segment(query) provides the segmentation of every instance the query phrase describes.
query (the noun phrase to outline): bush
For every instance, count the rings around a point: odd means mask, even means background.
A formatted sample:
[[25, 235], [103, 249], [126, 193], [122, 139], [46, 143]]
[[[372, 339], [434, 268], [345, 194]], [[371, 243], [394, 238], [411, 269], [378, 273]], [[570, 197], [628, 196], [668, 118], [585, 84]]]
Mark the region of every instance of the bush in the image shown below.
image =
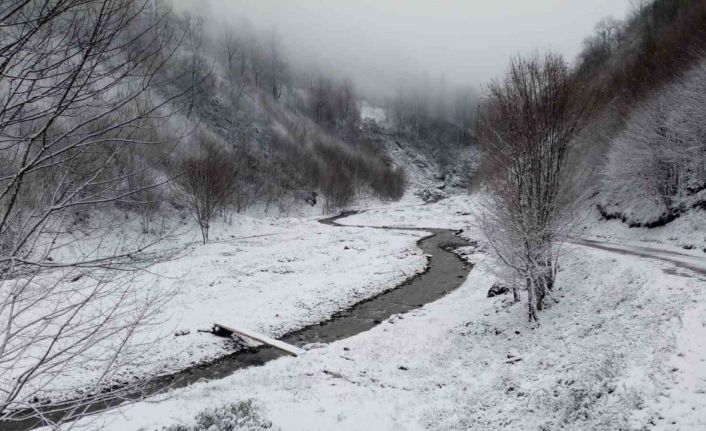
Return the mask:
[[374, 152], [372, 148], [362, 147], [357, 152], [337, 143], [319, 141], [313, 145], [314, 154], [319, 162], [315, 170], [318, 174], [314, 180], [313, 187], [319, 187], [322, 195], [326, 201], [324, 211], [330, 213], [344, 209], [353, 202], [357, 194], [362, 191], [368, 191], [381, 200], [398, 200], [403, 196], [406, 186], [406, 177], [403, 168], [393, 167], [389, 161]]
[[204, 244], [208, 242], [208, 237], [211, 220], [215, 217], [218, 211], [231, 202], [234, 182], [234, 167], [232, 161], [215, 153], [209, 153], [205, 158], [199, 159], [193, 158], [184, 160], [181, 164], [181, 175], [176, 181], [176, 194], [180, 200], [190, 212], [200, 227]]
[[272, 423], [266, 419], [262, 418], [260, 410], [253, 400], [246, 400], [216, 408], [202, 411], [195, 417], [195, 424], [187, 426], [185, 425], [173, 425], [163, 429], [165, 431], [245, 431], [268, 430], [274, 430]]

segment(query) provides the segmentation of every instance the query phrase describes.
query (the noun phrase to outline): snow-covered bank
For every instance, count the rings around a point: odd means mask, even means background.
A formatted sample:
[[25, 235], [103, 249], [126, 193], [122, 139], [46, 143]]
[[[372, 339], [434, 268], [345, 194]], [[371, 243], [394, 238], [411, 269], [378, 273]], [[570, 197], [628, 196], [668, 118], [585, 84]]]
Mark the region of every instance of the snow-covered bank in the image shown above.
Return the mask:
[[[146, 345], [140, 350], [141, 356], [130, 358], [131, 362], [121, 367], [120, 373], [112, 377], [112, 381], [129, 381], [133, 378], [167, 374], [233, 352], [233, 342], [197, 331], [218, 322], [251, 329], [274, 337], [326, 319], [338, 311], [393, 287], [425, 269], [427, 260], [415, 243], [426, 233], [324, 226], [315, 219], [297, 218], [260, 218], [241, 216], [231, 225], [219, 223], [212, 227], [211, 243], [203, 245], [189, 235], [182, 235], [164, 246], [187, 248], [180, 258], [152, 266], [149, 273], [140, 275], [140, 284], [160, 283], [162, 289], [177, 288], [178, 292], [154, 320], [159, 323], [142, 331], [133, 343]], [[43, 392], [53, 400], [72, 395], [72, 390], [80, 388], [102, 369], [87, 361], [80, 369], [57, 378]], [[176, 337], [173, 332], [182, 330], [189, 334]]]
[[411, 199], [395, 204], [384, 206], [367, 207], [364, 212], [339, 220], [340, 224], [351, 226], [378, 226], [424, 228], [461, 229], [469, 229], [473, 223], [473, 212], [476, 208], [476, 197], [464, 194], [458, 194], [433, 204], [424, 204]]
[[[688, 270], [675, 270], [671, 264], [602, 250], [570, 245], [561, 267], [554, 299], [541, 314], [539, 327], [527, 324], [524, 304], [511, 304], [508, 297], [486, 298], [486, 291], [495, 280], [490, 259], [481, 260], [462, 287], [440, 300], [408, 314], [392, 318], [366, 333], [313, 350], [299, 358], [282, 358], [260, 367], [246, 369], [219, 381], [201, 383], [169, 394], [158, 403], [142, 402], [104, 419], [108, 430], [144, 429], [150, 431], [176, 423], [191, 423], [196, 414], [205, 409], [253, 398], [273, 425], [284, 430], [392, 430], [603, 429], [674, 429], [697, 430], [706, 428], [706, 346], [702, 340], [706, 321], [706, 281]], [[358, 224], [366, 220], [372, 223], [418, 225], [434, 222], [458, 228], [469, 221], [456, 213], [469, 198], [459, 197], [432, 205], [388, 209], [382, 209], [345, 219], [345, 223]]]
[[[689, 368], [675, 370], [670, 364], [680, 353], [702, 373], [706, 351], [679, 350], [680, 316], [695, 301], [704, 301], [703, 292], [696, 288], [701, 280], [663, 272], [664, 267], [647, 265], [635, 257], [618, 258], [601, 252], [572, 250], [564, 265], [557, 294], [559, 302], [543, 313], [541, 326], [528, 328], [522, 304], [508, 305], [506, 298], [488, 299], [484, 295], [494, 278], [481, 263], [461, 289], [441, 300], [412, 313], [395, 318], [366, 333], [310, 352], [302, 358], [282, 358], [262, 367], [248, 369], [220, 381], [200, 384], [176, 392], [160, 403], [140, 403], [125, 410], [123, 415], [106, 418], [109, 430], [154, 429], [177, 422], [189, 423], [198, 411], [210, 407], [253, 398], [263, 407], [267, 418], [284, 430], [436, 429], [453, 430], [480, 429], [640, 429], [653, 423], [666, 429], [675, 421], [690, 430], [706, 423], [702, 381], [692, 389], [678, 386], [680, 380], [696, 374]], [[692, 416], [686, 419], [668, 406], [671, 401]]]

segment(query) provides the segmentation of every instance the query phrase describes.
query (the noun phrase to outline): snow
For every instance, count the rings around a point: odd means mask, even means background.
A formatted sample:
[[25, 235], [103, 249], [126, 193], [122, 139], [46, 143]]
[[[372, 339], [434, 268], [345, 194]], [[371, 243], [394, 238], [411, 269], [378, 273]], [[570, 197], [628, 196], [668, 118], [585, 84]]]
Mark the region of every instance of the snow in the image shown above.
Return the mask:
[[361, 103], [360, 112], [361, 118], [364, 120], [368, 119], [375, 121], [379, 125], [384, 127], [387, 123], [387, 113], [383, 108], [375, 107], [364, 101]]
[[631, 228], [618, 220], [604, 221], [595, 208], [585, 209], [585, 217], [580, 221], [577, 235], [586, 238], [628, 244], [652, 245], [661, 248], [665, 248], [676, 251], [680, 248], [682, 253], [691, 253], [701, 256], [706, 256], [706, 230], [704, 223], [706, 219], [706, 212], [698, 209], [692, 209], [665, 226], [653, 228]]
[[408, 195], [405, 200], [395, 204], [367, 208], [365, 212], [341, 219], [338, 223], [350, 226], [377, 226], [427, 228], [467, 229], [472, 227], [472, 216], [476, 208], [476, 199], [468, 195], [462, 194], [452, 196], [437, 204], [427, 204], [419, 203], [419, 199], [414, 199]]
[[[102, 418], [108, 430], [143, 429], [152, 431], [173, 423], [189, 423], [203, 409], [252, 398], [276, 427], [286, 430], [349, 430], [372, 429], [406, 430], [587, 429], [704, 429], [706, 418], [706, 294], [703, 277], [659, 259], [642, 257], [576, 245], [567, 245], [554, 294], [538, 325], [527, 324], [524, 303], [512, 304], [507, 297], [486, 298], [487, 290], [495, 280], [495, 267], [490, 257], [480, 258], [466, 282], [446, 297], [407, 314], [394, 317], [365, 333], [313, 349], [300, 358], [283, 357], [263, 366], [245, 369], [221, 380], [199, 383], [145, 402], [138, 403]], [[472, 206], [472, 197], [460, 196], [431, 205], [400, 205], [382, 208], [341, 220], [348, 224], [425, 225], [460, 227], [473, 236], [470, 217], [458, 213]], [[356, 235], [357, 227], [332, 231], [343, 236]]]
[[[231, 353], [235, 347], [231, 341], [198, 331], [209, 328], [216, 322], [255, 331], [276, 338], [292, 331], [328, 318], [338, 311], [393, 287], [426, 268], [427, 260], [415, 243], [427, 234], [423, 232], [402, 232], [326, 226], [311, 218], [292, 217], [286, 218], [256, 217], [246, 215], [237, 217], [232, 225], [217, 222], [211, 229], [212, 241], [205, 245], [201, 244], [196, 228], [163, 246], [186, 249], [178, 257], [152, 267], [135, 282], [145, 286], [159, 285], [161, 291], [177, 290], [176, 294], [153, 320], [156, 324], [143, 330], [134, 341], [135, 345], [146, 345], [113, 378], [120, 381], [141, 377], [168, 374]], [[48, 396], [54, 400], [72, 396], [72, 388], [85, 387], [101, 370], [93, 364], [85, 363], [78, 369], [57, 378], [45, 389]], [[187, 335], [176, 337], [173, 333], [189, 331]], [[133, 224], [134, 233], [139, 231], [139, 225]]]
[[706, 259], [700, 250], [695, 252], [687, 253], [671, 250], [667, 247], [660, 248], [640, 246], [628, 244], [623, 244], [589, 240], [579, 238], [571, 240], [571, 243], [593, 248], [631, 255], [673, 263], [676, 266], [690, 270], [700, 274], [706, 274]]
[[669, 412], [669, 416], [660, 423], [657, 429], [670, 429], [677, 425], [684, 429], [706, 429], [706, 416], [702, 410], [706, 402], [706, 367], [704, 363], [706, 359], [706, 305], [700, 304], [699, 306], [688, 309], [682, 317], [683, 327], [678, 336], [676, 349], [677, 355], [672, 358], [670, 370], [674, 376], [674, 385], [668, 388], [663, 395], [656, 400], [654, 408]]

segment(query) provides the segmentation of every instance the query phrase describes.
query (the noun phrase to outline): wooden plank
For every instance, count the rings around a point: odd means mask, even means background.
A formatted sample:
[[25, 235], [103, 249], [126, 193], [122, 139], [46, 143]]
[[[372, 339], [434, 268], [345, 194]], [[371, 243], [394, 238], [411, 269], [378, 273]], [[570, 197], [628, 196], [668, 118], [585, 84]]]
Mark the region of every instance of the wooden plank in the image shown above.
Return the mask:
[[252, 339], [271, 346], [283, 351], [295, 357], [304, 354], [304, 350], [292, 345], [252, 331], [242, 328], [237, 328], [216, 323], [214, 325], [232, 333]]

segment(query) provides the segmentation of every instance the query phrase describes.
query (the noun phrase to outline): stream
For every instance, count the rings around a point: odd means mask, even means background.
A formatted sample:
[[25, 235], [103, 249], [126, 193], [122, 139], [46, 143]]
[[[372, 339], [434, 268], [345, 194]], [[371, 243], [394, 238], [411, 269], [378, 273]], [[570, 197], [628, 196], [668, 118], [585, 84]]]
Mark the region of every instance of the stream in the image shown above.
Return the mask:
[[[369, 330], [394, 315], [409, 312], [439, 299], [463, 284], [472, 266], [459, 258], [452, 250], [469, 244], [451, 230], [435, 229], [378, 227], [382, 229], [429, 232], [433, 235], [418, 241], [418, 245], [426, 255], [430, 256], [426, 270], [391, 289], [354, 305], [350, 308], [336, 313], [330, 319], [287, 334], [280, 339], [285, 342], [301, 347], [313, 343], [329, 343], [347, 338]], [[130, 399], [138, 399], [164, 391], [185, 387], [197, 382], [224, 378], [243, 368], [262, 365], [286, 354], [274, 348], [264, 345], [259, 347], [238, 351], [205, 364], [200, 365], [169, 375], [154, 378], [142, 392], [130, 394], [122, 393], [112, 401], [103, 401], [89, 406], [86, 412], [97, 412], [120, 404]], [[36, 419], [10, 423], [0, 423], [0, 431], [23, 431], [41, 426]], [[337, 220], [356, 214], [356, 212], [348, 212], [319, 222], [336, 227], [365, 227], [359, 226], [338, 225]], [[67, 415], [69, 411], [59, 408], [46, 415], [56, 421]]]

